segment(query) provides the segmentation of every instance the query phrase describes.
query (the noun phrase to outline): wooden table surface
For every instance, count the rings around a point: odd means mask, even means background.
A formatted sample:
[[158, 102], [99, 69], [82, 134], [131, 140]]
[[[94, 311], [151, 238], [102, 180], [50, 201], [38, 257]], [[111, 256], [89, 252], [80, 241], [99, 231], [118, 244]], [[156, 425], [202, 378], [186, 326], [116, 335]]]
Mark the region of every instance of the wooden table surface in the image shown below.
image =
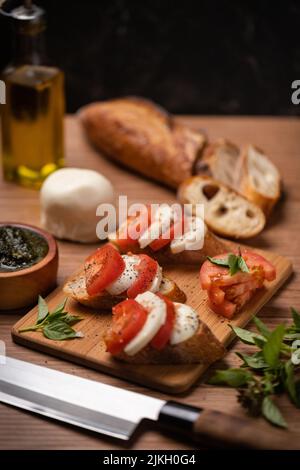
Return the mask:
[[[273, 159], [280, 169], [283, 178], [285, 196], [277, 208], [263, 233], [251, 243], [255, 246], [273, 250], [293, 260], [295, 275], [262, 310], [260, 316], [270, 327], [289, 319], [289, 305], [300, 309], [300, 286], [299, 281], [300, 261], [299, 247], [300, 213], [300, 120], [293, 118], [204, 117], [184, 117], [180, 119], [197, 128], [205, 129], [211, 139], [224, 136], [238, 144], [250, 142], [262, 147]], [[191, 449], [196, 448], [190, 441], [167, 435], [153, 428], [147, 427], [130, 444], [93, 434], [4, 405], [0, 403], [0, 449]], [[100, 171], [111, 180], [119, 194], [127, 194], [129, 201], [157, 202], [174, 200], [174, 193], [117, 167], [100, 157], [85, 140], [75, 117], [66, 117], [66, 166], [85, 167]], [[12, 325], [20, 318], [20, 314], [0, 312], [0, 340], [5, 342], [7, 355], [120, 387], [166, 399], [169, 396], [39, 353], [14, 344], [11, 339], [10, 332]], [[38, 192], [1, 181], [0, 192], [0, 220], [16, 221], [39, 225], [39, 196]], [[188, 393], [177, 398], [183, 402], [194, 405], [206, 407], [240, 415], [245, 414], [236, 400], [236, 391], [228, 388], [207, 386], [201, 381]], [[59, 283], [76, 269], [79, 264], [95, 246], [76, 245], [75, 255], [74, 244], [59, 241], [60, 259], [58, 279]], [[285, 397], [279, 397], [278, 402], [291, 430], [297, 433], [300, 448], [300, 410], [296, 410]], [[227, 365], [238, 365], [240, 360], [235, 356], [235, 351], [246, 351], [248, 347], [235, 342], [226, 356], [225, 361]]]

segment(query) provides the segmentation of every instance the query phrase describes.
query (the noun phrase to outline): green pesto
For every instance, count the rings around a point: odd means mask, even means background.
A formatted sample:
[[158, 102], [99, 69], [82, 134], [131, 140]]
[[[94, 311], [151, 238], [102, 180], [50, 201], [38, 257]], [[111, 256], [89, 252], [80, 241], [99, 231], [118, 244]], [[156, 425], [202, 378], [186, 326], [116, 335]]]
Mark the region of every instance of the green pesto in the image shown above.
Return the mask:
[[0, 272], [9, 272], [24, 269], [37, 263], [45, 257], [49, 249], [47, 241], [40, 235], [30, 229], [7, 225], [0, 227]]

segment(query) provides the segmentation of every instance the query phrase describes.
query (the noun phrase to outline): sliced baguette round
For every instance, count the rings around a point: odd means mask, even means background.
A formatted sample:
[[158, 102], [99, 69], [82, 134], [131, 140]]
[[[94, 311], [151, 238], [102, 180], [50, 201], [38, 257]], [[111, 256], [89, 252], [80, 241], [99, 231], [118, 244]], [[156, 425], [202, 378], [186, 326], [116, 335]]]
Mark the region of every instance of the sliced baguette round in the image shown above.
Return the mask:
[[195, 174], [205, 175], [209, 176], [236, 190], [238, 186], [240, 167], [240, 149], [234, 144], [228, 140], [221, 138], [216, 141], [207, 145], [204, 150], [202, 158], [197, 162]]
[[178, 192], [178, 199], [183, 204], [187, 203], [192, 204], [204, 204], [205, 221], [208, 227], [214, 232], [222, 236], [232, 238], [243, 239], [253, 237], [263, 230], [265, 223], [265, 216], [261, 209], [253, 203], [249, 201], [234, 190], [214, 179], [207, 176], [196, 176], [188, 179], [180, 185]]
[[242, 151], [241, 160], [242, 158], [241, 175], [239, 185], [240, 191], [245, 197], [259, 206], [264, 211], [265, 215], [269, 215], [272, 209], [280, 197], [281, 184], [279, 172], [276, 167], [262, 151], [253, 145], [247, 145]]
[[116, 356], [115, 357], [120, 360], [128, 363], [139, 364], [190, 364], [197, 363], [210, 364], [223, 357], [225, 350], [224, 346], [219, 341], [205, 323], [201, 321], [198, 330], [195, 335], [183, 342], [176, 345], [169, 345], [160, 351], [148, 346], [133, 356], [130, 356], [123, 352]]
[[[126, 295], [121, 295], [113, 296], [104, 291], [96, 296], [90, 296], [87, 292], [86, 287], [84, 270], [81, 270], [70, 278], [68, 279], [63, 288], [64, 293], [81, 304], [94, 309], [99, 309], [108, 310], [121, 301], [126, 299]], [[160, 287], [160, 292], [174, 302], [184, 303], [186, 300], [186, 295], [178, 286], [175, 282], [164, 276]]]

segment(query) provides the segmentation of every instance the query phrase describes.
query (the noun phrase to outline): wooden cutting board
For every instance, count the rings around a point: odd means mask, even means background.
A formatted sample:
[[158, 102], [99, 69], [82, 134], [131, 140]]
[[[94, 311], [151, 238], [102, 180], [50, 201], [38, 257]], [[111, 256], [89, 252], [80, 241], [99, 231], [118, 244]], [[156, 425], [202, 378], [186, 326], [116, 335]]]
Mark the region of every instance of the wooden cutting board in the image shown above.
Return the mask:
[[[69, 299], [67, 306], [70, 313], [84, 316], [84, 320], [75, 325], [75, 329], [84, 332], [84, 338], [65, 341], [55, 341], [47, 339], [39, 332], [18, 333], [19, 329], [23, 328], [35, 323], [37, 315], [37, 306], [16, 323], [12, 330], [12, 336], [14, 341], [27, 347], [35, 349], [126, 379], [169, 393], [180, 393], [192, 386], [201, 376], [207, 368], [207, 366], [197, 364], [189, 365], [129, 365], [115, 360], [106, 352], [102, 336], [109, 325], [111, 316], [108, 312], [93, 311]], [[165, 273], [177, 282], [187, 295], [187, 303], [197, 310], [201, 319], [207, 324], [222, 343], [227, 346], [234, 337], [229, 324], [244, 327], [251, 319], [276, 292], [292, 273], [292, 266], [289, 260], [274, 253], [256, 250], [273, 263], [277, 270], [277, 278], [255, 294], [253, 298], [239, 314], [231, 321], [219, 316], [210, 310], [208, 306], [206, 293], [199, 288], [199, 268], [183, 266], [169, 267], [164, 269]], [[64, 299], [63, 288], [59, 287], [46, 298], [51, 310]]]

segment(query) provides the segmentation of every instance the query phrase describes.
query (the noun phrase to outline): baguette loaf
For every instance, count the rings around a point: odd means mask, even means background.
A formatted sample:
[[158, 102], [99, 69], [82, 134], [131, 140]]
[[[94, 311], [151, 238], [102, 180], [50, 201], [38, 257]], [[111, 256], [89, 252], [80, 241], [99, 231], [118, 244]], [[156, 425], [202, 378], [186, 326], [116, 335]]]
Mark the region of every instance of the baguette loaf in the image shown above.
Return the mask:
[[222, 236], [233, 238], [249, 238], [258, 234], [263, 228], [265, 224], [265, 216], [261, 209], [253, 203], [249, 201], [235, 191], [215, 180], [207, 176], [194, 176], [180, 185], [178, 192], [178, 198], [181, 203], [204, 204], [205, 221], [208, 227], [214, 232]]
[[[91, 296], [86, 292], [85, 274], [83, 269], [67, 280], [63, 289], [64, 293], [83, 305], [96, 309], [110, 310], [116, 304], [126, 299], [126, 295], [121, 295], [113, 296], [104, 291], [97, 295]], [[186, 294], [179, 288], [175, 282], [164, 276], [161, 285], [159, 292], [167, 297], [172, 301], [184, 303], [186, 300]]]
[[135, 355], [130, 356], [123, 352], [117, 355], [117, 359], [130, 363], [137, 364], [187, 364], [200, 363], [208, 365], [222, 358], [225, 352], [225, 348], [214, 335], [207, 325], [201, 321], [200, 322], [199, 328], [195, 335], [183, 342], [176, 345], [167, 345], [164, 349], [159, 351], [149, 346], [146, 347]]
[[145, 99], [128, 97], [104, 102], [93, 103], [82, 108], [79, 113], [79, 117], [90, 141], [96, 148], [117, 162], [147, 177], [155, 180], [176, 189], [180, 183], [193, 174], [193, 168], [203, 149], [205, 141], [204, 135], [177, 122], [160, 107]]

